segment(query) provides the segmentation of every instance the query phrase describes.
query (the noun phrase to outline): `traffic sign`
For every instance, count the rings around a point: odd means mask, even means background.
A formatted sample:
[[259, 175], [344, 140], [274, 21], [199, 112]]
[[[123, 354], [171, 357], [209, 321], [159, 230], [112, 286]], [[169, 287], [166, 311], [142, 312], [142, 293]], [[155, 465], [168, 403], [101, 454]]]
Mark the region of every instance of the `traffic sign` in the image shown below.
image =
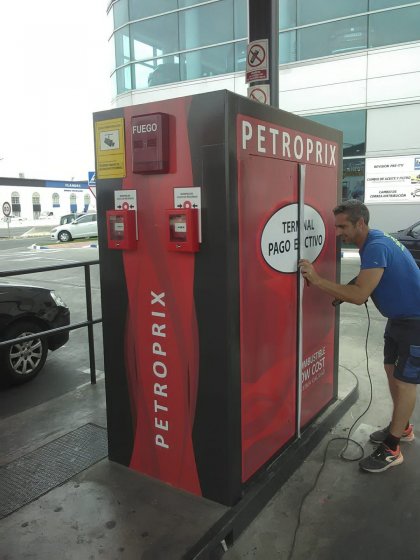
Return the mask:
[[89, 171], [88, 174], [88, 186], [96, 186], [96, 172], [94, 171]]
[[12, 208], [11, 207], [10, 203], [6, 201], [6, 202], [3, 203], [2, 208], [2, 209], [4, 216], [9, 217], [11, 213]]
[[260, 103], [270, 105], [270, 85], [266, 84], [261, 84], [259, 85], [255, 85], [249, 87], [247, 92], [248, 98], [253, 99], [252, 100], [260, 102]]
[[269, 76], [268, 67], [268, 39], [264, 39], [255, 41], [248, 44], [247, 53], [246, 78], [246, 83], [258, 81], [263, 81], [268, 80]]

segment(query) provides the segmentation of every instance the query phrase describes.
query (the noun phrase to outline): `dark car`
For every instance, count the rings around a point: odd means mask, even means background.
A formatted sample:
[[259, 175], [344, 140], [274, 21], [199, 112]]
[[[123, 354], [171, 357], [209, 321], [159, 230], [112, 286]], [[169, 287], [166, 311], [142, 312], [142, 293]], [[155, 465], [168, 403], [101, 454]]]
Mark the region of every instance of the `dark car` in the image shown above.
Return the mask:
[[390, 234], [393, 237], [399, 241], [410, 251], [413, 256], [417, 264], [420, 268], [420, 221], [407, 228]]
[[[70, 312], [67, 306], [55, 292], [46, 288], [0, 283], [0, 338], [1, 342], [70, 324]], [[69, 332], [62, 332], [46, 338], [37, 338], [21, 343], [16, 343], [8, 347], [0, 348], [0, 381], [1, 385], [19, 384], [33, 379], [40, 371], [44, 365], [49, 350], [55, 350], [65, 344], [69, 338]]]

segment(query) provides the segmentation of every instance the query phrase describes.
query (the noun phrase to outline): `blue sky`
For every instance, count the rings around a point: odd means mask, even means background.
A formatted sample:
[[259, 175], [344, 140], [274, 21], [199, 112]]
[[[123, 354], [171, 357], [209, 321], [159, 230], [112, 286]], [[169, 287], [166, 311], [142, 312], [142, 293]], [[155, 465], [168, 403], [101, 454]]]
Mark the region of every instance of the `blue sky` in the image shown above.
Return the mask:
[[0, 0], [0, 65], [2, 72], [0, 95], [0, 177], [16, 177], [22, 172], [26, 178], [66, 180], [86, 180], [88, 171], [94, 169], [94, 155], [92, 125], [92, 112], [111, 108], [113, 94], [111, 80], [109, 76], [112, 65], [112, 50], [108, 43], [112, 28], [112, 14], [106, 15], [107, 0], [73, 0], [69, 2], [54, 0]]

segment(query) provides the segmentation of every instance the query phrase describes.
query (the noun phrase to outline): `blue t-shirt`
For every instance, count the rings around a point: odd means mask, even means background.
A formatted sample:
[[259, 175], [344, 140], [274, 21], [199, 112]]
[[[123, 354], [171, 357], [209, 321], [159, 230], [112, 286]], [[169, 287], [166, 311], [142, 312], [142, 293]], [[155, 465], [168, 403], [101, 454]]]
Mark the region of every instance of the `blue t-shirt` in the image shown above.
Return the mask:
[[383, 268], [384, 272], [378, 285], [372, 293], [371, 297], [375, 305], [383, 316], [390, 318], [420, 317], [420, 271], [411, 254], [400, 242], [379, 230], [369, 230], [368, 237], [359, 252], [361, 260], [361, 269]]

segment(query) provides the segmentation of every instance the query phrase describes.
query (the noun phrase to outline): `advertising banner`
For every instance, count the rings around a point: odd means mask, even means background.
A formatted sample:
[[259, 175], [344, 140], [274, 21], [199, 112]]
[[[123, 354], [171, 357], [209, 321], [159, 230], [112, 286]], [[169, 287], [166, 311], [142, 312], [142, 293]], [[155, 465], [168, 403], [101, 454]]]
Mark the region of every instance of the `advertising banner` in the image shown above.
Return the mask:
[[420, 196], [420, 156], [411, 155], [407, 156], [376, 158], [366, 158], [365, 203], [384, 203], [407, 202], [416, 201]]
[[[336, 143], [316, 136], [239, 114], [237, 120], [239, 246], [240, 262], [241, 364], [242, 480], [246, 481], [279, 449], [296, 433], [297, 324], [298, 250], [298, 163], [307, 164], [307, 184], [305, 188], [304, 232], [301, 256], [315, 263], [322, 276], [334, 282], [336, 271], [336, 245], [332, 209], [336, 202], [338, 147]], [[303, 324], [302, 403], [300, 422], [305, 425], [332, 399], [334, 363], [334, 310], [329, 296], [311, 288], [304, 293]]]

